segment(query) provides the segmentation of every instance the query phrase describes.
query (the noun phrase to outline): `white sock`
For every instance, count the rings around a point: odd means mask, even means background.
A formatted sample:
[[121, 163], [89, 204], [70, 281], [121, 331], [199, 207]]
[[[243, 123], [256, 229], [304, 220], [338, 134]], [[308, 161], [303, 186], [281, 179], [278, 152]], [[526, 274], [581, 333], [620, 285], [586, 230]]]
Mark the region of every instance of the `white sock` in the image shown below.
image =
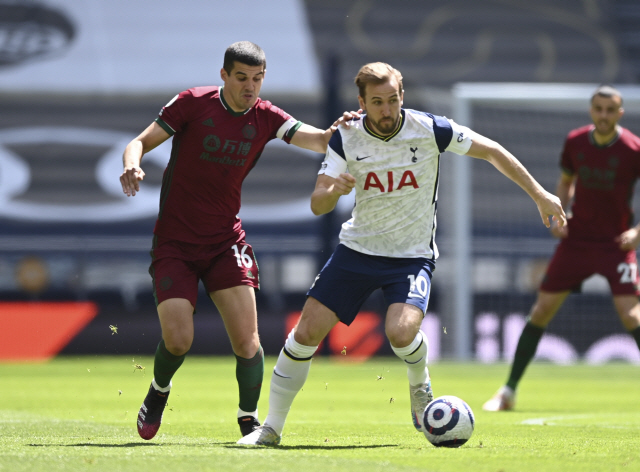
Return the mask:
[[256, 409], [255, 411], [251, 412], [247, 412], [239, 408], [237, 414], [237, 418], [240, 418], [244, 416], [251, 416], [257, 419], [258, 417], [258, 410]]
[[287, 339], [284, 347], [280, 354], [272, 375], [270, 387], [269, 410], [264, 424], [270, 426], [281, 436], [285, 421], [295, 397], [306, 381], [309, 371], [312, 357], [318, 346], [305, 346], [295, 341], [292, 329]]
[[414, 386], [426, 383], [429, 379], [429, 373], [427, 365], [428, 359], [428, 344], [426, 336], [420, 329], [413, 341], [407, 346], [402, 348], [398, 348], [391, 346], [395, 354], [404, 361], [408, 369], [407, 373], [410, 385]]
[[172, 382], [170, 381], [169, 385], [165, 387], [159, 387], [154, 378], [152, 381], [153, 388], [159, 391], [164, 393], [169, 392], [172, 386]]

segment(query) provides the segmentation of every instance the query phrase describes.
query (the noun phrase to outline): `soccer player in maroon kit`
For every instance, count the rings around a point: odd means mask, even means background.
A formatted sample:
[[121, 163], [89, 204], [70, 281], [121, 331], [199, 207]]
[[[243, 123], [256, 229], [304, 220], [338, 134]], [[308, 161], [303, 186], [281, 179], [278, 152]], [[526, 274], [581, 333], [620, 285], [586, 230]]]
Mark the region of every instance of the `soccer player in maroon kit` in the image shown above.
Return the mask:
[[592, 95], [590, 112], [593, 124], [571, 131], [567, 137], [561, 157], [561, 174], [557, 186], [557, 194], [565, 208], [573, 200], [567, 227], [552, 226], [551, 233], [560, 240], [540, 287], [537, 298], [519, 340], [508, 381], [482, 408], [488, 411], [512, 410], [515, 404], [516, 388], [527, 366], [533, 358], [544, 331], [571, 291], [579, 289], [582, 282], [596, 272], [607, 278], [612, 292], [614, 305], [624, 327], [634, 338], [640, 349], [640, 326], [639, 281], [635, 248], [640, 244], [640, 224], [633, 226], [630, 200], [636, 180], [640, 177], [640, 138], [617, 124], [623, 113], [621, 92], [609, 86], [601, 86]]
[[221, 76], [224, 86], [197, 87], [182, 92], [163, 107], [157, 119], [125, 148], [123, 159], [124, 170], [120, 178], [124, 194], [135, 197], [145, 174], [140, 167], [142, 156], [173, 136], [171, 156], [163, 177], [158, 218], [155, 226], [150, 270], [162, 334], [154, 359], [154, 378], [139, 412], [137, 423], [140, 436], [145, 439], [152, 439], [158, 430], [170, 390], [172, 377], [183, 362], [194, 338], [193, 314], [196, 306], [198, 284], [200, 279], [221, 315], [237, 361], [236, 373], [239, 389], [238, 421], [242, 434], [246, 435], [258, 426], [257, 407], [264, 371], [263, 351], [259, 341], [254, 288], [259, 288], [259, 272], [251, 246], [245, 242], [245, 233], [238, 218], [242, 182], [256, 163], [268, 141], [278, 138], [303, 148], [325, 154], [328, 141], [339, 120], [329, 130], [321, 130], [299, 122], [282, 110], [258, 97], [266, 72], [266, 59], [261, 47], [247, 41], [231, 44], [226, 51]]

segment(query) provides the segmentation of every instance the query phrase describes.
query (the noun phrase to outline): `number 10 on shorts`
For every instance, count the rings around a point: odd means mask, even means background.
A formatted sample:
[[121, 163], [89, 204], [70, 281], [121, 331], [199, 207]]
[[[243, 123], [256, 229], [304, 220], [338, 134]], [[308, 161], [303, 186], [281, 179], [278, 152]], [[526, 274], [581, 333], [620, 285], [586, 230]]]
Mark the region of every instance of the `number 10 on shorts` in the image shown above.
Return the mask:
[[250, 269], [253, 265], [253, 260], [249, 255], [245, 253], [247, 246], [243, 246], [240, 251], [237, 244], [231, 247], [234, 252], [237, 262], [239, 268], [243, 266]]
[[423, 275], [419, 275], [416, 277], [412, 274], [407, 276], [410, 282], [410, 290], [408, 296], [416, 298], [425, 298], [428, 296], [429, 284], [427, 280]]

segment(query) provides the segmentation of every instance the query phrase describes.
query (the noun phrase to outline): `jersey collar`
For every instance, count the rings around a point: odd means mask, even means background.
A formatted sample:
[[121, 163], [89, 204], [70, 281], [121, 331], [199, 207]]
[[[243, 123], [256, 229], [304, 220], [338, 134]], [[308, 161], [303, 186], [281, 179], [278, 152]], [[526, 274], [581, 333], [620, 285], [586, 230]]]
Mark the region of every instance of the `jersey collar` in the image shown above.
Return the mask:
[[367, 126], [366, 115], [363, 118], [363, 123], [365, 131], [370, 135], [385, 142], [389, 141], [399, 133], [403, 127], [405, 120], [405, 113], [404, 109], [401, 109], [401, 112], [398, 125], [396, 129], [395, 129], [393, 133], [387, 136], [382, 136], [376, 133]]
[[608, 142], [602, 145], [597, 143], [594, 137], [595, 127], [592, 127], [589, 132], [588, 135], [590, 143], [597, 148], [606, 148], [611, 146], [619, 140], [621, 136], [623, 131], [621, 127], [618, 127], [616, 135]]
[[225, 109], [228, 112], [233, 116], [242, 116], [248, 113], [253, 107], [241, 112], [237, 112], [232, 109], [228, 104], [224, 98], [223, 94], [223, 90], [224, 86], [220, 86], [219, 89], [219, 97], [222, 105]]

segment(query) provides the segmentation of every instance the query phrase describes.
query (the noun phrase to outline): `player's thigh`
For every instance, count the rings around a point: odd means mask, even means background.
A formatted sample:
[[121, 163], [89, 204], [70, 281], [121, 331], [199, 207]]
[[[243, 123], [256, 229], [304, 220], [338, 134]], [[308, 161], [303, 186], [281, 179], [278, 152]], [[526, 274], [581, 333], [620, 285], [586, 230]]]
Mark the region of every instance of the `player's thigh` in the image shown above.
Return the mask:
[[313, 297], [309, 296], [303, 308], [301, 317], [298, 323], [294, 329], [294, 337], [297, 342], [306, 346], [317, 346], [326, 336], [333, 327], [337, 324], [339, 320], [335, 312]]
[[570, 291], [579, 291], [583, 281], [592, 275], [597, 272], [597, 264], [592, 255], [591, 251], [580, 248], [569, 242], [563, 240], [557, 247], [544, 275], [542, 282], [540, 286], [540, 290], [551, 293]]
[[416, 307], [422, 314], [426, 313], [431, 291], [431, 278], [435, 267], [433, 262], [424, 258], [404, 258], [389, 263], [385, 269], [382, 278], [382, 289], [385, 300], [388, 306], [395, 304], [406, 304]]
[[393, 303], [388, 308], [385, 321], [385, 332], [392, 346], [399, 348], [406, 347], [413, 341], [419, 330], [424, 316], [423, 310], [414, 305], [403, 303]]
[[535, 326], [543, 328], [546, 327], [553, 318], [570, 293], [570, 291], [554, 292], [549, 292], [540, 290], [529, 314], [529, 321]]
[[621, 321], [626, 330], [630, 331], [636, 329], [640, 324], [640, 305], [638, 297], [635, 295], [618, 295], [613, 297], [613, 302]]
[[192, 306], [192, 313], [196, 306], [197, 298], [199, 277], [197, 269], [190, 262], [174, 257], [165, 257], [152, 260], [149, 272], [152, 277], [153, 285], [153, 292], [157, 307], [166, 300], [175, 299], [187, 299]]
[[431, 290], [431, 277], [435, 267], [432, 261], [422, 258], [406, 258], [390, 263], [384, 275], [384, 283], [382, 290], [386, 301], [389, 307], [387, 312], [385, 324], [385, 333], [394, 347], [404, 347], [411, 343], [418, 331], [427, 308]]
[[238, 286], [210, 292], [210, 297], [220, 313], [235, 354], [245, 358], [252, 358], [259, 349], [259, 342], [256, 304], [254, 288], [246, 285], [238, 285]]
[[171, 298], [161, 302], [158, 306], [157, 309], [162, 331], [162, 337], [165, 342], [165, 346], [169, 352], [175, 355], [184, 355], [190, 348], [194, 337], [193, 314], [194, 308], [189, 300], [182, 298]]
[[342, 245], [338, 246], [317, 277], [307, 294], [335, 314], [340, 321], [347, 325], [352, 323], [364, 302], [374, 290], [380, 287], [378, 260], [374, 257], [366, 255], [350, 249]]
[[202, 268], [200, 276], [207, 292], [210, 293], [234, 287], [243, 286], [251, 287], [255, 289], [259, 289], [259, 269], [251, 246], [243, 240], [221, 247], [218, 254], [203, 265], [205, 261], [199, 262]]

